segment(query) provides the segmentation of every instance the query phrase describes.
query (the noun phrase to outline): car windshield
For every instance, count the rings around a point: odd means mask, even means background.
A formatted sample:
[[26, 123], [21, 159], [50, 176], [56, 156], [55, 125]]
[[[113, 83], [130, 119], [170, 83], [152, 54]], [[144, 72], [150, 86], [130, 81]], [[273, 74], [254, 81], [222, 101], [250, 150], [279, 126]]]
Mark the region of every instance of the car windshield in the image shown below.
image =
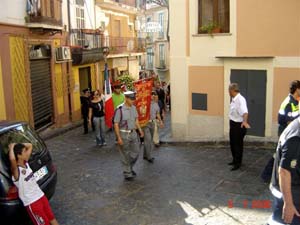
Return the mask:
[[45, 148], [40, 140], [40, 139], [30, 127], [31, 126], [25, 125], [21, 125], [16, 127], [15, 127], [1, 134], [0, 135], [0, 140], [1, 150], [4, 152], [5, 156], [8, 152], [8, 145], [11, 143], [31, 143], [33, 146], [33, 152], [31, 153], [35, 154], [40, 152]]

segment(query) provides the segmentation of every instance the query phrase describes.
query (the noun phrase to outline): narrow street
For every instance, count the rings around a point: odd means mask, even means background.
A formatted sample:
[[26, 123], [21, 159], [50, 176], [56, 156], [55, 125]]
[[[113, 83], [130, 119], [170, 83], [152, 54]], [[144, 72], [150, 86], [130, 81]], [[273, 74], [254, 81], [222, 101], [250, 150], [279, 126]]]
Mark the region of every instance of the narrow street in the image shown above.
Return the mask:
[[236, 225], [234, 224], [255, 225], [265, 224], [271, 212], [270, 205], [258, 205], [253, 203], [270, 201], [271, 197], [267, 186], [260, 181], [259, 174], [272, 152], [267, 150], [249, 148], [245, 149], [244, 162], [242, 169], [232, 173], [226, 163], [231, 160], [229, 151], [227, 147], [201, 146], [197, 144], [164, 145], [154, 151], [155, 163], [151, 164], [143, 160], [141, 154], [135, 169], [138, 175], [134, 182], [124, 182], [118, 153], [111, 134], [108, 142], [108, 146], [100, 148], [95, 146], [93, 132], [82, 136], [82, 128], [78, 128], [65, 134], [47, 141], [47, 145], [51, 152], [59, 174], [56, 193], [52, 199], [51, 204], [59, 222], [64, 225], [184, 225], [188, 224], [197, 225], [209, 224]]

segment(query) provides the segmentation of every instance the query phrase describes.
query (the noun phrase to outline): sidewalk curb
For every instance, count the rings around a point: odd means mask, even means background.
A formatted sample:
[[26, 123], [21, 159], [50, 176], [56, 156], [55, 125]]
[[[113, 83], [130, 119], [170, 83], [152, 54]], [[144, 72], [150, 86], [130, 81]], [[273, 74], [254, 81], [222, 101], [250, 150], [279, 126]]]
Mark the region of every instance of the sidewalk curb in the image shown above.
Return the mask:
[[[211, 146], [218, 147], [230, 146], [230, 145], [229, 141], [225, 141], [221, 140], [223, 141], [198, 141], [194, 142], [186, 141], [161, 141], [162, 146], [163, 145], [175, 146], [182, 146], [189, 147], [189, 146], [193, 147], [201, 145], [201, 147], [207, 147]], [[247, 148], [262, 149], [266, 149], [275, 150], [277, 145], [277, 142], [268, 142], [250, 141], [245, 141], [244, 143], [244, 147]]]
[[56, 137], [68, 132], [81, 126], [82, 126], [82, 121], [77, 121], [79, 122], [70, 123], [64, 126], [65, 127], [56, 128], [50, 127], [44, 130], [39, 132], [40, 137], [45, 141]]
[[[184, 141], [162, 140], [161, 143], [162, 145], [173, 146], [180, 146], [189, 147], [202, 146], [208, 147], [212, 146], [221, 148], [225, 146], [230, 146], [229, 141], [219, 140], [221, 141], [215, 140], [217, 141], [197, 141], [193, 142], [189, 141]], [[40, 132], [39, 133], [42, 139], [46, 141], [61, 135], [79, 127], [82, 126], [82, 121], [78, 121], [78, 122], [71, 123], [63, 127], [59, 128], [48, 128]], [[247, 148], [251, 148], [260, 149], [258, 148], [266, 149], [275, 150], [277, 143], [278, 142], [268, 141], [260, 141], [262, 142], [256, 141], [249, 141], [249, 140], [244, 142], [244, 147]]]

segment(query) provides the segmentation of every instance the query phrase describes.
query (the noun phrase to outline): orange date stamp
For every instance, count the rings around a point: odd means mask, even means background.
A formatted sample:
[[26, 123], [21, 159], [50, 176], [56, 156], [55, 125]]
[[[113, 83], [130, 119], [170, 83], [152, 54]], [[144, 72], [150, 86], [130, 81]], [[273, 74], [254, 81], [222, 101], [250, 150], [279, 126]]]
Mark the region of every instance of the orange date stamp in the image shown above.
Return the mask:
[[[272, 206], [272, 204], [270, 200], [243, 200], [241, 203], [243, 208], [256, 209], [270, 209]], [[231, 199], [227, 202], [228, 208], [234, 208], [235, 206], [235, 202]]]

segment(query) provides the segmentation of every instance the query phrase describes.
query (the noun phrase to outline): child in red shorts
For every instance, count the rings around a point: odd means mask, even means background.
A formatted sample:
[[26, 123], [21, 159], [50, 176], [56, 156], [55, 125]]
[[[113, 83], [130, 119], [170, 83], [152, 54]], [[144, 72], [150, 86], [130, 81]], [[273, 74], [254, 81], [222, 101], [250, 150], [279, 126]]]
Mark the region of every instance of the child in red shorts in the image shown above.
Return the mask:
[[9, 145], [9, 158], [11, 163], [12, 179], [18, 190], [19, 197], [22, 201], [28, 212], [32, 220], [35, 225], [59, 225], [55, 218], [48, 201], [43, 192], [38, 185], [35, 179], [33, 172], [29, 166], [28, 161], [32, 152], [32, 144], [28, 143], [20, 144], [16, 144], [14, 143]]

